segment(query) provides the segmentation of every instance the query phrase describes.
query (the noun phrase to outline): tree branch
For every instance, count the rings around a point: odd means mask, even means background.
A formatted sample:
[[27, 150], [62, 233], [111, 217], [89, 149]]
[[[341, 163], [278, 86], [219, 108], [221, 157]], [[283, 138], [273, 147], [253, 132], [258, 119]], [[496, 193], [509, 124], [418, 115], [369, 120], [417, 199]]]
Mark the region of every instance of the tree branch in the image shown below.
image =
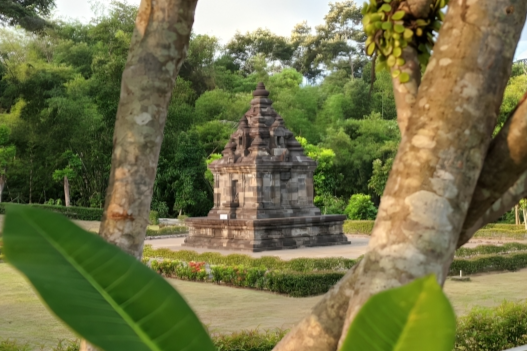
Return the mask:
[[432, 3], [433, 3], [433, 0], [407, 0], [406, 3], [408, 4], [410, 11], [409, 11], [414, 17], [419, 18], [427, 18], [430, 12]]
[[[513, 186], [527, 169], [527, 124], [527, 92], [516, 107], [503, 127], [498, 134], [492, 141], [487, 154], [483, 168], [479, 177], [457, 246], [459, 247], [468, 242], [474, 233], [485, 220], [482, 216], [486, 216], [487, 212], [495, 213], [494, 206], [500, 210], [519, 195], [523, 194], [523, 189]], [[511, 204], [502, 214], [514, 206], [517, 202]]]
[[497, 220], [514, 206], [521, 200], [527, 197], [527, 172], [524, 172], [519, 178], [514, 185], [510, 188], [491, 206], [487, 210], [487, 211], [474, 222], [471, 227], [464, 229], [463, 233], [465, 240], [461, 240], [461, 236], [457, 246], [460, 247], [469, 240], [480, 228], [489, 223], [491, 223]]

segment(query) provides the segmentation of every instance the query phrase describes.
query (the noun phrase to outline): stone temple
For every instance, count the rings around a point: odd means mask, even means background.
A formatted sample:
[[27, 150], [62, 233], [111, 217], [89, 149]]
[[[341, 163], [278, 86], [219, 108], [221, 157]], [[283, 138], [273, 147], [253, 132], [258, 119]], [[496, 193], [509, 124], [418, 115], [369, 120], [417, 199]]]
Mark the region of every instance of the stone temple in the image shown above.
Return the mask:
[[320, 210], [313, 203], [314, 190], [313, 183], [313, 173], [316, 168], [316, 162], [304, 155], [304, 150], [291, 131], [285, 128], [283, 119], [273, 108], [268, 92], [263, 83], [259, 83], [251, 101], [251, 108], [240, 121], [237, 131], [231, 135], [230, 140], [225, 147], [222, 158], [211, 163], [209, 167], [214, 176], [214, 206], [206, 218], [188, 218], [189, 234], [185, 241], [184, 246], [223, 249], [262, 251], [305, 247], [350, 244], [343, 232], [344, 215], [321, 215]]

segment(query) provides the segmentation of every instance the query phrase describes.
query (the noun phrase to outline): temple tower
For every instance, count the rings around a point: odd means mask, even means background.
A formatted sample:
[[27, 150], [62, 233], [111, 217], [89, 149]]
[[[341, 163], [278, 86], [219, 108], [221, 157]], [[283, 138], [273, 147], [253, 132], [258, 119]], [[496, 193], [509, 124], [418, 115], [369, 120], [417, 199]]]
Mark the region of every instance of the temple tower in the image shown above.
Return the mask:
[[214, 207], [205, 218], [188, 218], [189, 235], [185, 241], [185, 246], [260, 251], [315, 246], [350, 244], [341, 229], [346, 216], [334, 215], [321, 216], [320, 211], [313, 203], [313, 174], [317, 163], [305, 155], [303, 149], [290, 130], [285, 128], [283, 118], [273, 109], [268, 90], [260, 82], [253, 94], [254, 98], [251, 102], [251, 108], [240, 121], [237, 131], [232, 134], [223, 152], [223, 158], [213, 162], [208, 166], [214, 176]]

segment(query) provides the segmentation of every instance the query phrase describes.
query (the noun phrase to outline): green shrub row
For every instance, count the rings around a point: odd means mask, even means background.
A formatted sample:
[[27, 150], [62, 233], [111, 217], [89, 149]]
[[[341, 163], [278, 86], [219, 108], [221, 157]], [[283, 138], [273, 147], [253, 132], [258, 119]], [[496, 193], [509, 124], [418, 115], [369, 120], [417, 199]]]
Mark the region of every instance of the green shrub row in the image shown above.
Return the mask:
[[501, 255], [494, 255], [478, 256], [468, 259], [454, 259], [450, 267], [449, 275], [459, 275], [460, 270], [464, 272], [464, 274], [471, 274], [495, 271], [514, 271], [527, 267], [527, 253], [515, 253], [517, 254]]
[[274, 256], [264, 256], [260, 258], [254, 258], [244, 254], [237, 254], [223, 255], [219, 253], [211, 252], [207, 252], [200, 254], [194, 251], [187, 250], [177, 251], [173, 251], [163, 248], [155, 250], [149, 245], [145, 245], [143, 257], [150, 258], [163, 258], [188, 262], [192, 261], [197, 262], [206, 262], [211, 265], [226, 265], [231, 266], [242, 265], [248, 267], [264, 267], [269, 270], [285, 270], [299, 272], [322, 271], [345, 271], [352, 267], [357, 261], [340, 257], [324, 258], [299, 258], [286, 261]]
[[219, 265], [211, 266], [208, 272], [205, 262], [186, 262], [178, 260], [165, 260], [161, 261], [144, 259], [143, 262], [149, 261], [151, 268], [161, 274], [170, 277], [193, 281], [201, 281], [232, 286], [264, 290], [296, 297], [314, 296], [324, 294], [344, 276], [345, 272], [331, 271], [305, 272], [299, 272], [275, 270], [268, 270], [264, 267], [247, 267], [242, 265], [234, 266]]
[[183, 226], [166, 226], [168, 227], [163, 227], [158, 230], [147, 228], [146, 236], [158, 236], [169, 235], [186, 233], [188, 232], [188, 228]]
[[[455, 347], [453, 351], [500, 351], [520, 346], [527, 344], [527, 302], [518, 303], [506, 302], [500, 306], [493, 308], [486, 308], [476, 307], [467, 315], [458, 319]], [[219, 351], [271, 351], [286, 334], [288, 330], [278, 329], [272, 330], [245, 330], [230, 334], [215, 334], [211, 337]], [[28, 351], [32, 349], [29, 344], [24, 344], [11, 340], [0, 340], [0, 351]], [[53, 351], [79, 351], [79, 342], [68, 342], [59, 342], [57, 347], [52, 348]]]
[[[62, 214], [70, 219], [90, 221], [100, 221], [103, 213], [103, 209], [97, 208], [73, 207], [56, 206], [50, 205], [32, 204], [27, 205], [39, 208]], [[5, 204], [0, 204], [0, 214], [5, 214]]]
[[455, 257], [463, 258], [467, 257], [467, 258], [480, 255], [499, 254], [507, 254], [515, 252], [520, 252], [527, 251], [527, 244], [516, 243], [515, 242], [511, 243], [506, 243], [501, 246], [487, 245], [481, 245], [474, 248], [465, 248], [463, 247], [457, 250], [455, 254]]
[[[519, 226], [512, 224], [493, 223], [485, 226], [475, 233], [474, 237], [483, 238], [508, 239], [527, 240], [527, 230], [525, 230], [524, 226]], [[358, 221], [346, 220], [343, 226], [343, 230], [345, 234], [354, 234], [371, 235], [375, 221]]]
[[343, 226], [343, 230], [345, 234], [352, 234], [371, 235], [375, 221], [371, 220], [364, 220], [358, 221], [352, 220], [349, 220], [345, 221]]
[[486, 229], [484, 228], [479, 230], [474, 234], [473, 238], [481, 238], [504, 239], [527, 240], [527, 231], [524, 229], [510, 229], [492, 228]]

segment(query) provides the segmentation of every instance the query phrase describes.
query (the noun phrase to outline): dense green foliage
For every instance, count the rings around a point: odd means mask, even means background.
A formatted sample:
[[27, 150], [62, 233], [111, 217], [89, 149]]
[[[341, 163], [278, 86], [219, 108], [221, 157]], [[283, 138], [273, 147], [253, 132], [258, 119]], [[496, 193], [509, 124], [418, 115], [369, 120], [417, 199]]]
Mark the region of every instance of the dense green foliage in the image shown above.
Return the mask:
[[345, 210], [345, 214], [352, 220], [374, 220], [377, 214], [377, 210], [372, 201], [370, 195], [358, 194], [353, 194], [350, 199], [348, 205]]
[[[306, 24], [295, 26], [290, 37], [280, 37], [266, 30], [237, 35], [223, 47], [215, 37], [196, 34], [192, 36], [188, 58], [181, 69], [169, 108], [152, 205], [161, 217], [183, 213], [193, 216], [206, 214], [212, 205], [212, 190], [206, 174], [206, 162], [210, 155], [220, 153], [239, 120], [248, 109], [252, 91], [260, 80], [266, 83], [277, 111], [283, 116], [287, 127], [303, 140], [307, 152], [320, 162], [315, 188], [318, 204], [327, 213], [343, 213], [348, 199], [354, 193], [368, 193], [373, 161], [393, 158], [399, 138], [391, 82], [388, 73], [379, 74], [370, 92], [371, 64], [353, 42], [365, 40], [360, 30], [360, 12], [352, 0], [332, 4], [324, 24], [312, 33]], [[110, 167], [113, 131], [120, 90], [120, 82], [134, 26], [136, 7], [112, 0], [108, 11], [87, 23], [58, 21], [35, 36], [21, 30], [3, 29], [0, 36], [0, 126], [9, 131], [1, 141], [0, 147], [9, 147], [10, 154], [0, 159], [0, 171], [5, 173], [7, 184], [3, 194], [4, 201], [24, 203], [46, 203], [51, 199], [64, 199], [64, 188], [59, 180], [65, 176], [69, 179], [72, 205], [76, 206], [102, 208]]]
[[[370, 195], [376, 206], [384, 189], [400, 140], [391, 77], [388, 72], [378, 72], [372, 76], [372, 63], [361, 48], [366, 39], [362, 29], [360, 8], [351, 0], [331, 3], [323, 24], [313, 29], [305, 23], [294, 26], [290, 36], [284, 37], [263, 29], [248, 33], [238, 33], [224, 46], [216, 38], [208, 35], [192, 34], [188, 56], [181, 69], [169, 108], [151, 208], [162, 218], [182, 214], [193, 216], [206, 215], [212, 205], [211, 173], [206, 171], [206, 163], [218, 158], [240, 119], [250, 106], [251, 92], [259, 81], [263, 81], [271, 93], [275, 108], [302, 143], [308, 155], [316, 159], [320, 165], [315, 174], [315, 203], [325, 214], [344, 214], [349, 198], [355, 194]], [[23, 203], [47, 203], [51, 199], [64, 199], [63, 177], [68, 176], [72, 206], [102, 208], [110, 167], [113, 131], [121, 86], [120, 82], [134, 26], [137, 8], [119, 0], [112, 0], [103, 12], [88, 23], [57, 21], [35, 34], [18, 29], [0, 29], [0, 177], [7, 181], [2, 196], [4, 201]], [[522, 65], [516, 65], [506, 91], [498, 129], [522, 96], [526, 75]], [[38, 5], [30, 11], [45, 14], [52, 1], [47, 0], [31, 1]]]

